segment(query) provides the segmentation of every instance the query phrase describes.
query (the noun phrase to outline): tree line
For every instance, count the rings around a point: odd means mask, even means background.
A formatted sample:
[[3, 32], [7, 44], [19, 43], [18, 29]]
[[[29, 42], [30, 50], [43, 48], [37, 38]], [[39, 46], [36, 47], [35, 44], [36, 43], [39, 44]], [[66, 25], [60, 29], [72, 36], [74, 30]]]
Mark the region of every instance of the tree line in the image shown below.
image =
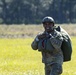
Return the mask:
[[28, 24], [40, 24], [43, 18], [43, 17], [48, 16], [50, 16], [54, 18], [56, 23], [76, 23], [76, 0], [0, 0], [0, 23], [3, 24], [23, 24], [21, 23]]

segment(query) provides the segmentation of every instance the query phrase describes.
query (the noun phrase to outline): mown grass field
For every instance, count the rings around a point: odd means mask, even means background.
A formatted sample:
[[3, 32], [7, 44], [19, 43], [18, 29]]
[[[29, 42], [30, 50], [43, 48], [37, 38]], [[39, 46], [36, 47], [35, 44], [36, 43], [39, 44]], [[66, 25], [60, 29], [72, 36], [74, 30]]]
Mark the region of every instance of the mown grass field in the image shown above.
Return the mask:
[[[32, 50], [31, 45], [31, 43], [36, 35], [38, 33], [42, 31], [43, 31], [43, 29], [42, 25], [28, 25], [30, 26], [24, 25], [0, 25], [0, 75], [44, 75], [44, 63], [43, 65], [42, 60], [41, 53], [37, 51]], [[73, 51], [72, 56], [72, 60], [69, 62], [65, 62], [63, 65], [63, 74], [61, 75], [76, 75], [76, 53], [75, 55], [76, 51], [76, 25], [62, 25], [62, 26], [72, 37]]]
[[[0, 75], [44, 75], [44, 64], [42, 64], [41, 59], [41, 53], [37, 51], [32, 50], [31, 45], [32, 40], [33, 42], [33, 38], [27, 38], [23, 39], [0, 39]], [[73, 51], [72, 56], [72, 60], [69, 62], [65, 62], [63, 65], [63, 74], [61, 75], [76, 75], [76, 37], [72, 37]]]
[[41, 74], [42, 75], [43, 73], [43, 64], [41, 64], [41, 56], [39, 52], [35, 51], [32, 50], [30, 45], [33, 39], [0, 39], [0, 75], [4, 74], [5, 75], [40, 75]]

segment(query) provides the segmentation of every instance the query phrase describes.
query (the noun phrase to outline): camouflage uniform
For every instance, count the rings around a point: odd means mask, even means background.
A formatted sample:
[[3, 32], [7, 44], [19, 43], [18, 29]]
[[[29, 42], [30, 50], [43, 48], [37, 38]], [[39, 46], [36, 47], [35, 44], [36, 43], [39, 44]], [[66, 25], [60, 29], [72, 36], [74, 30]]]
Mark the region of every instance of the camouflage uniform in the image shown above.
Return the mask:
[[[46, 34], [45, 30], [43, 33], [38, 34], [32, 43], [31, 46], [34, 50], [37, 50], [38, 48], [38, 52], [39, 50], [42, 54], [42, 61], [45, 65], [45, 75], [60, 75], [62, 72], [63, 56], [63, 54], [61, 48], [62, 43], [63, 39], [61, 34], [59, 33], [61, 32], [59, 32], [54, 29], [54, 31], [48, 34]], [[41, 34], [45, 34], [46, 36], [42, 38], [37, 41], [36, 39], [38, 35], [43, 35]]]

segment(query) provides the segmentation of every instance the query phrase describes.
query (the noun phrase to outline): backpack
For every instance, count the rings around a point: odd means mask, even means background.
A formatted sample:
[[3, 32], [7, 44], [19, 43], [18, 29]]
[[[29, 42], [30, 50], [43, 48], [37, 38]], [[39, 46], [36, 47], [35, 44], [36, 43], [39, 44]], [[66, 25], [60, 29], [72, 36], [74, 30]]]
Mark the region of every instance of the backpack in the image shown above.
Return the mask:
[[71, 59], [72, 49], [72, 45], [70, 37], [68, 34], [62, 27], [59, 26], [55, 29], [58, 31], [62, 34], [63, 40], [61, 48], [63, 53], [64, 61], [64, 62], [72, 60]]

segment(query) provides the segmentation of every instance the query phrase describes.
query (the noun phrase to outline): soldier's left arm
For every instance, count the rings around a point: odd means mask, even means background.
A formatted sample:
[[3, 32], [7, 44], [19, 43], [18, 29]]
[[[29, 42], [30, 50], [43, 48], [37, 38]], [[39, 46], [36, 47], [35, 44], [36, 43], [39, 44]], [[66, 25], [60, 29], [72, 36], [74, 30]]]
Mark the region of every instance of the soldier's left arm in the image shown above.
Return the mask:
[[61, 48], [62, 43], [63, 39], [62, 35], [60, 34], [56, 35], [58, 36], [52, 36], [50, 39], [50, 41], [53, 46], [56, 50], [60, 50]]

